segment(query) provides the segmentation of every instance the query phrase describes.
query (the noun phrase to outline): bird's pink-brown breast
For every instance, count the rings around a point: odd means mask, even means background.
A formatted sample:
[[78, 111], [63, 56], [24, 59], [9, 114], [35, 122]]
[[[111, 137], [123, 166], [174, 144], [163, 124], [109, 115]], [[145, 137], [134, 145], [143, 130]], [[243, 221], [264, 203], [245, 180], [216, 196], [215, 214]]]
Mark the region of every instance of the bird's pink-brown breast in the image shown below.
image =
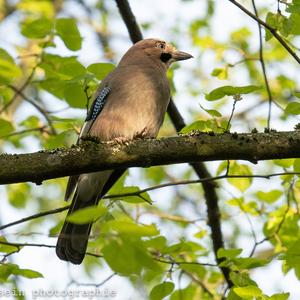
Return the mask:
[[[111, 90], [106, 103], [102, 111], [94, 123], [89, 134], [97, 136], [102, 140], [110, 140], [117, 137], [122, 137], [131, 138], [136, 134], [143, 132], [150, 137], [155, 137], [163, 121], [164, 115], [166, 111], [170, 96], [169, 85], [165, 72], [152, 66], [146, 66], [142, 67], [138, 65], [132, 65], [130, 66], [118, 67], [103, 84], [110, 86]], [[114, 101], [110, 101], [113, 97]]]

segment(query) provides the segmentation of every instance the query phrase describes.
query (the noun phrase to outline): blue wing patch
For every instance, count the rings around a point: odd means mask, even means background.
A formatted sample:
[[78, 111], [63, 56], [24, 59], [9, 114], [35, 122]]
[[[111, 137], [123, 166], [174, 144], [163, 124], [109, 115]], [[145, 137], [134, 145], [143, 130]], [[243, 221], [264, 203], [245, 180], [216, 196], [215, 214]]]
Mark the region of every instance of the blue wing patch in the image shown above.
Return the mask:
[[107, 96], [111, 92], [111, 88], [109, 87], [104, 87], [94, 101], [90, 109], [85, 121], [93, 120], [94, 121], [102, 110], [105, 104]]

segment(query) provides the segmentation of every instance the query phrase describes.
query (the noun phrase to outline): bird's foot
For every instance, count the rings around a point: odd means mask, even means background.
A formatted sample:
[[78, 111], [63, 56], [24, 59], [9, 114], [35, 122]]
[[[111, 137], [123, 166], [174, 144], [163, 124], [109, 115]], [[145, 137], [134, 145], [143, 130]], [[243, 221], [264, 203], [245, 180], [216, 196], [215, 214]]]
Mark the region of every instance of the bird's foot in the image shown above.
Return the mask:
[[133, 139], [143, 139], [147, 137], [148, 137], [148, 132], [146, 126], [142, 131], [138, 132], [135, 133], [133, 137]]
[[122, 144], [128, 145], [130, 143], [131, 139], [127, 137], [123, 137], [122, 136], [114, 138], [114, 141], [118, 144], [124, 145]]

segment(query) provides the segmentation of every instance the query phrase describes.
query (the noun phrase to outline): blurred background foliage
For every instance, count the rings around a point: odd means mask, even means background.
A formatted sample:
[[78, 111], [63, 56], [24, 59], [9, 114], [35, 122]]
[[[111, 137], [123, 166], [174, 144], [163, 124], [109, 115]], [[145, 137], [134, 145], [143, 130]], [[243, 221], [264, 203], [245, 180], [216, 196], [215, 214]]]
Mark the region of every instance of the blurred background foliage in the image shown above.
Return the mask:
[[[1, 231], [0, 250], [3, 256], [0, 268], [0, 281], [5, 288], [29, 291], [35, 287], [68, 289], [74, 285], [79, 288], [87, 282], [95, 287], [112, 273], [116, 274], [105, 284], [117, 292], [117, 299], [222, 299], [300, 299], [299, 281], [300, 277], [299, 180], [297, 175], [282, 175], [269, 180], [258, 178], [230, 178], [216, 182], [221, 212], [221, 220], [226, 249], [219, 249], [218, 256], [224, 258], [223, 265], [229, 268], [233, 287], [229, 290], [214, 258], [202, 187], [198, 184], [172, 186], [128, 197], [123, 196], [103, 200], [97, 210], [83, 212], [74, 218], [74, 222], [97, 217], [88, 251], [104, 257], [87, 256], [81, 267], [70, 267], [56, 258], [54, 249], [45, 247], [54, 244], [66, 213], [47, 215]], [[21, 153], [70, 146], [75, 142], [98, 83], [112, 70], [119, 59], [130, 46], [130, 41], [114, 1], [78, 0], [0, 0], [0, 152]], [[195, 58], [187, 63], [173, 66], [169, 73], [173, 97], [188, 125], [181, 132], [186, 133], [196, 130], [216, 132], [288, 130], [298, 129], [300, 109], [299, 65], [269, 31], [262, 30], [261, 42], [257, 24], [227, 0], [217, 1], [180, 0], [164, 1], [134, 1], [130, 3], [145, 37], [158, 37], [168, 40], [184, 51], [192, 53]], [[41, 187], [26, 182], [0, 188], [1, 202], [0, 225], [40, 212], [64, 206], [63, 198], [66, 178], [45, 181]], [[288, 46], [299, 56], [300, 12], [300, 0], [257, 1], [258, 16], [277, 31]], [[112, 195], [136, 192], [143, 188], [169, 182], [198, 179], [188, 164], [144, 169], [132, 169], [109, 191]], [[222, 174], [252, 175], [294, 171], [300, 173], [300, 159], [261, 162], [255, 165], [247, 162], [212, 162], [207, 165], [213, 177]], [[177, 134], [167, 115], [159, 136], [168, 136]], [[44, 244], [41, 248], [6, 246], [4, 242]], [[249, 10], [254, 12], [253, 1], [239, 1]], [[266, 70], [265, 77], [262, 71], [262, 61]], [[53, 270], [61, 270], [54, 277]]]

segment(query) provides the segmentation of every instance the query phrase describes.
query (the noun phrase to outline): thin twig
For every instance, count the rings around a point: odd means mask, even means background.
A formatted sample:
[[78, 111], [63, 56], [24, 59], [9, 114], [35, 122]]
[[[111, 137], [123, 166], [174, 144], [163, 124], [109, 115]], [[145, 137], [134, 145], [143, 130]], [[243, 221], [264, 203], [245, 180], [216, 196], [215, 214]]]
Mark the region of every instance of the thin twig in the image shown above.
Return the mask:
[[31, 132], [39, 131], [41, 133], [46, 132], [46, 128], [48, 127], [45, 126], [40, 126], [42, 127], [31, 128], [18, 131], [14, 132], [11, 133], [3, 136], [0, 136], [0, 139], [7, 138], [18, 135], [20, 135]]
[[34, 101], [25, 95], [22, 91], [22, 89], [19, 89], [12, 85], [8, 85], [8, 87], [15, 91], [15, 94], [18, 95], [22, 96], [22, 97], [25, 101], [29, 103], [37, 109], [44, 117], [48, 123], [48, 124], [51, 129], [52, 134], [56, 134], [56, 131], [53, 125], [52, 121], [48, 115], [47, 111], [42, 107]]
[[48, 215], [55, 214], [66, 210], [70, 208], [70, 205], [69, 205], [67, 206], [66, 206], [50, 210], [43, 212], [38, 213], [24, 218], [18, 220], [4, 225], [0, 226], [0, 230], [2, 230], [9, 227], [19, 224], [35, 219]]
[[272, 33], [272, 34], [281, 44], [291, 55], [300, 65], [300, 59], [297, 55], [288, 44], [281, 36], [277, 31], [276, 29], [272, 27], [268, 24], [259, 18], [254, 14], [252, 13], [239, 3], [237, 1], [233, 0], [228, 0], [257, 22], [260, 24]]
[[[22, 247], [34, 247], [51, 248], [56, 248], [56, 245], [43, 244], [39, 243], [20, 243], [0, 241], [0, 244], [10, 246], [18, 248], [16, 249], [18, 250], [13, 252], [15, 253], [20, 251]], [[104, 256], [94, 253], [86, 252], [86, 255], [95, 257], [100, 258]]]
[[209, 263], [191, 262], [183, 261], [170, 260], [166, 260], [158, 258], [155, 258], [156, 261], [167, 264], [185, 265], [196, 265], [207, 266], [216, 267], [219, 265], [215, 264]]
[[[195, 180], [184, 180], [166, 183], [153, 186], [134, 192], [128, 193], [124, 193], [108, 195], [104, 196], [103, 199], [112, 199], [125, 197], [136, 196], [143, 193], [162, 188], [166, 187], [182, 185], [203, 183], [204, 182], [210, 182], [218, 180], [226, 179], [231, 178], [256, 178], [269, 179], [275, 177], [286, 175], [300, 175], [300, 172], [279, 172], [281, 173], [264, 174], [266, 175], [260, 174], [238, 175], [230, 175], [227, 174], [213, 177], [209, 177]], [[59, 213], [66, 210], [70, 208], [70, 204], [66, 206], [47, 211], [38, 213], [18, 220], [4, 225], [0, 226], [0, 230], [19, 224], [41, 217], [48, 215]]]
[[28, 85], [31, 81], [35, 73], [36, 69], [38, 66], [38, 64], [36, 64], [32, 69], [32, 70], [28, 77], [20, 88], [16, 89], [18, 90], [18, 94], [15, 90], [15, 93], [9, 102], [0, 110], [0, 114], [7, 110], [14, 102], [17, 98], [17, 97]]
[[226, 133], [228, 131], [231, 125], [231, 123], [235, 109], [237, 101], [239, 100], [235, 99], [233, 105], [229, 119], [227, 123], [226, 129]]
[[72, 279], [70, 283], [69, 282], [68, 287], [74, 284], [77, 286], [88, 286], [97, 287], [97, 288], [102, 286], [106, 283], [112, 278], [116, 275], [117, 275], [117, 273], [113, 273], [101, 282], [96, 284], [97, 283], [81, 283], [77, 281], [74, 279]]
[[[266, 88], [268, 96], [268, 113], [267, 124], [267, 128], [270, 129], [271, 113], [271, 109], [273, 100], [271, 90], [270, 88], [266, 70], [263, 52], [263, 41], [261, 25], [260, 23], [257, 23], [259, 32], [259, 58], [262, 70]], [[252, 5], [256, 16], [258, 19], [258, 12], [256, 7], [255, 0], [252, 0]]]

